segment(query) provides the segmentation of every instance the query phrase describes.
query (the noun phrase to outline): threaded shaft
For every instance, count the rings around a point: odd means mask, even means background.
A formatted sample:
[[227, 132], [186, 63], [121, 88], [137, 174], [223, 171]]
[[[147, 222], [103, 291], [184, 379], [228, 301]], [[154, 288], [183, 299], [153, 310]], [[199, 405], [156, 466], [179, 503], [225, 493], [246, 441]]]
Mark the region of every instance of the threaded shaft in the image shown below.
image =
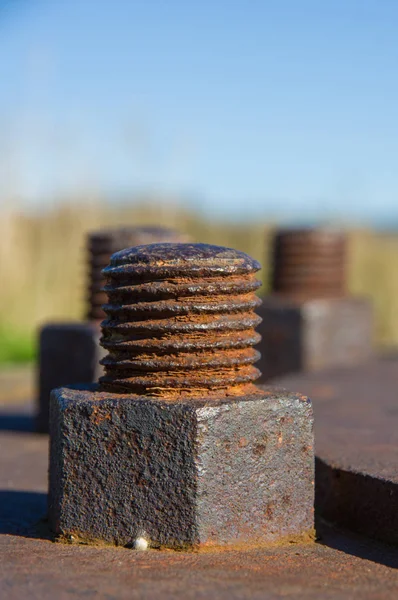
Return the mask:
[[101, 343], [109, 353], [101, 362], [105, 367], [105, 376], [100, 379], [100, 386], [103, 391], [161, 396], [227, 394], [247, 393], [258, 389], [252, 384], [261, 374], [253, 365], [261, 356], [253, 347], [261, 338], [254, 329], [262, 320], [253, 311], [261, 302], [254, 292], [261, 284], [254, 276], [260, 267], [259, 263], [242, 252], [222, 247], [203, 244], [178, 244], [168, 243], [135, 247], [114, 254], [108, 267], [104, 270], [109, 303], [103, 307], [108, 317], [102, 324], [103, 335]]
[[112, 254], [126, 248], [133, 246], [158, 242], [181, 242], [188, 241], [188, 237], [176, 231], [170, 229], [159, 227], [128, 227], [124, 228], [118, 228], [93, 232], [88, 235], [88, 255], [89, 279], [87, 316], [88, 320], [103, 320], [106, 316], [101, 306], [107, 302], [107, 296], [103, 289], [106, 282], [102, 271], [109, 263]]
[[346, 236], [341, 232], [324, 229], [309, 229], [307, 230], [288, 230], [277, 232], [274, 239], [272, 254], [272, 271], [271, 286], [272, 292], [285, 296], [302, 298], [321, 298], [340, 297], [345, 295], [346, 263]]

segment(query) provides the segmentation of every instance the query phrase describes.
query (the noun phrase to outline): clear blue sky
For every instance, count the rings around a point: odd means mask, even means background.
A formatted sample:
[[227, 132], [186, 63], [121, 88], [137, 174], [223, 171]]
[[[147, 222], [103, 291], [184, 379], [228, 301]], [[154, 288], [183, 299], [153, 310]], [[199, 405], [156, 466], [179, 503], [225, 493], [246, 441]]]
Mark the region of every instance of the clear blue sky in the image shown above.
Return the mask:
[[30, 203], [59, 194], [90, 188], [113, 196], [131, 190], [160, 191], [191, 198], [194, 205], [217, 214], [243, 217], [275, 211], [302, 214], [320, 213], [340, 218], [389, 219], [398, 221], [398, 4], [397, 0], [89, 0], [0, 0], [0, 150], [2, 154], [0, 188], [21, 194]]

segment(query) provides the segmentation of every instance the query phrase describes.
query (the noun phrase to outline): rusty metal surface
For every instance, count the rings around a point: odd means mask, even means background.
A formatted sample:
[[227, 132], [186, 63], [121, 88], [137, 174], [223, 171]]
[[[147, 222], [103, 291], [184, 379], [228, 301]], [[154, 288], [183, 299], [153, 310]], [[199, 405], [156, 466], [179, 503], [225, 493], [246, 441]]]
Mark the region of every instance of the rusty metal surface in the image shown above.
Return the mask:
[[[398, 557], [396, 549], [330, 528], [323, 523], [318, 524], [319, 543], [284, 545], [247, 551], [209, 552], [204, 554], [152, 550], [145, 553], [123, 548], [79, 546], [58, 544], [51, 542], [47, 523], [41, 520], [46, 509], [48, 437], [17, 430], [28, 421], [33, 427], [33, 404], [25, 408], [19, 401], [20, 379], [0, 374], [0, 387], [2, 402], [0, 410], [0, 596], [8, 600], [94, 598], [109, 600], [138, 598], [143, 599], [171, 598], [262, 599], [301, 598], [305, 600], [332, 599], [390, 600], [398, 595]], [[374, 421], [389, 440], [396, 429], [394, 419], [381, 419], [375, 415], [377, 405], [369, 406], [371, 397], [380, 397], [384, 379], [391, 395], [395, 385], [393, 371], [398, 371], [398, 360], [377, 376], [378, 366], [369, 369], [368, 376], [377, 378], [376, 389], [367, 383], [370, 424]], [[330, 453], [333, 448], [333, 428], [337, 426], [336, 445], [344, 441], [345, 455], [349, 457], [354, 416], [352, 411], [349, 435], [340, 434], [337, 415], [326, 416], [326, 423], [321, 426]], [[316, 406], [332, 400], [334, 379], [312, 375], [316, 391]], [[384, 470], [389, 464], [389, 451], [379, 453], [379, 463]], [[18, 402], [13, 401], [11, 378], [15, 380]], [[360, 436], [365, 436], [369, 426], [362, 421]], [[361, 448], [366, 455], [366, 441], [362, 439]], [[303, 389], [304, 380], [300, 378], [297, 382]], [[31, 378], [21, 373], [21, 381]], [[396, 458], [394, 453], [390, 469]]]
[[46, 541], [8, 535], [0, 535], [0, 594], [8, 600], [41, 600], [91, 598], [108, 600], [131, 599], [149, 600], [182, 598], [191, 599], [247, 600], [252, 599], [270, 600], [286, 598], [309, 600], [338, 600], [342, 599], [375, 600], [390, 600], [398, 594], [397, 555], [387, 548], [383, 548], [333, 532], [324, 532], [324, 544], [295, 545], [249, 551], [200, 554], [154, 551], [140, 553], [131, 550], [62, 545]]
[[64, 388], [53, 392], [50, 423], [51, 428], [49, 513], [51, 526], [58, 535], [75, 542], [98, 540], [113, 544], [134, 547], [135, 540], [144, 537], [152, 547], [181, 547], [235, 544], [257, 544], [288, 538], [311, 536], [313, 528], [314, 460], [312, 408], [307, 398], [285, 392], [281, 394], [263, 392], [251, 396], [225, 397], [221, 399], [187, 398], [168, 402], [163, 399], [106, 393], [90, 389]]
[[88, 254], [89, 279], [88, 302], [88, 311], [87, 316], [88, 320], [102, 320], [106, 317], [101, 306], [107, 302], [107, 295], [103, 292], [103, 288], [105, 281], [102, 271], [108, 264], [112, 254], [129, 247], [160, 242], [184, 242], [189, 241], [188, 236], [171, 229], [159, 227], [129, 227], [101, 230], [90, 233], [87, 240]]
[[102, 324], [103, 331], [102, 344], [110, 353], [102, 362], [106, 372], [100, 380], [101, 388], [105, 391], [155, 395], [194, 395], [206, 393], [241, 395], [256, 390], [251, 384], [261, 375], [253, 365], [259, 358], [259, 353], [252, 346], [261, 339], [254, 329], [261, 320], [253, 310], [261, 303], [254, 291], [261, 285], [254, 275], [260, 269], [260, 264], [242, 252], [222, 247], [203, 244], [173, 244], [169, 243], [134, 247], [114, 254], [108, 267], [104, 270], [107, 280], [106, 290], [110, 302], [103, 307], [108, 317]]
[[262, 374], [261, 382], [266, 382], [272, 378], [296, 371], [315, 371], [344, 366], [349, 367], [368, 361], [373, 353], [373, 311], [371, 303], [367, 299], [354, 297], [313, 299], [299, 301], [274, 295], [264, 298], [263, 305], [257, 310], [262, 319], [257, 331], [263, 336], [259, 348], [262, 356], [259, 364]]
[[281, 598], [326, 599], [354, 598], [378, 600], [391, 599], [398, 594], [398, 556], [395, 550], [321, 526], [318, 531], [322, 537], [319, 543], [294, 544], [240, 551], [198, 553], [151, 550], [144, 553], [122, 548], [79, 546], [51, 542], [46, 522], [42, 520], [46, 509], [47, 440], [45, 436], [0, 432], [0, 557], [0, 596], [12, 600], [22, 600], [28, 597], [34, 600], [85, 598], [115, 599], [124, 598], [156, 599], [161, 598], [271, 599]]
[[272, 253], [272, 259], [271, 288], [272, 292], [283, 296], [305, 298], [331, 298], [345, 296], [346, 260], [346, 237], [344, 233], [328, 229], [292, 229], [277, 232], [273, 240]]
[[37, 415], [36, 423], [37, 431], [45, 433], [49, 432], [49, 410], [50, 394], [52, 389], [66, 385], [84, 382], [89, 383], [96, 382], [102, 371], [99, 362], [104, 353], [99, 344], [100, 330], [99, 325], [94, 322], [72, 322], [70, 323], [50, 323], [41, 328], [39, 340]]
[[337, 369], [320, 373], [293, 375], [275, 380], [276, 384], [296, 389], [310, 396], [314, 403], [317, 464], [316, 468], [317, 494], [317, 508], [327, 519], [371, 537], [398, 544], [398, 384], [398, 358], [382, 358], [352, 369]]

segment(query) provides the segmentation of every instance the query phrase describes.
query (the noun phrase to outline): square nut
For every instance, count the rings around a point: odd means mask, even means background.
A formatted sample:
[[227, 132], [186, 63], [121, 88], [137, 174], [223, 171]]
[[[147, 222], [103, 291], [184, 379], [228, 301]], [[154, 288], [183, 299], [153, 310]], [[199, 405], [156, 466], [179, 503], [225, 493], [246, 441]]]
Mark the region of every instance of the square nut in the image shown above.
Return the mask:
[[364, 298], [348, 297], [332, 299], [316, 299], [296, 301], [272, 295], [264, 299], [263, 305], [259, 308], [258, 312], [263, 322], [257, 327], [262, 339], [258, 348], [261, 353], [261, 360], [262, 382], [287, 373], [301, 370], [312, 371], [345, 366], [350, 367], [366, 361], [373, 355], [373, 313], [371, 303]]
[[52, 529], [63, 540], [73, 542], [101, 542], [131, 547], [144, 538], [150, 547], [189, 548], [224, 545], [264, 544], [284, 539], [299, 539], [313, 534], [314, 460], [312, 406], [306, 397], [282, 391], [261, 390], [249, 396], [202, 400], [185, 398], [168, 402], [164, 399], [97, 392], [95, 386], [80, 388], [63, 388], [52, 392], [51, 422], [49, 516]]
[[38, 411], [36, 422], [37, 430], [43, 433], [49, 433], [49, 408], [51, 391], [56, 388], [68, 385], [83, 383], [95, 383], [102, 372], [102, 368], [99, 363], [100, 358], [105, 354], [99, 343], [100, 333], [100, 325], [95, 322], [72, 322], [68, 323], [51, 323], [42, 327], [39, 336]]

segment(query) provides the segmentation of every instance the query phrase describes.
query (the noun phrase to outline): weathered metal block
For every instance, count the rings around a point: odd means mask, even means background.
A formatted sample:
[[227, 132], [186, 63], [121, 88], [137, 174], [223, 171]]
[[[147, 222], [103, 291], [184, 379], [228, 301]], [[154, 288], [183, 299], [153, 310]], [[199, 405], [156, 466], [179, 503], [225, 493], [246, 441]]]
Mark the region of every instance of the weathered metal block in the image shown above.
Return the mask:
[[263, 338], [258, 348], [261, 353], [260, 367], [262, 372], [261, 382], [286, 373], [303, 370], [314, 371], [327, 368], [357, 365], [369, 359], [373, 351], [373, 315], [371, 303], [367, 299], [352, 297], [345, 297], [333, 299], [317, 299], [298, 301], [271, 295], [264, 299], [263, 304], [257, 311], [262, 318], [262, 323], [256, 328]]
[[49, 429], [49, 412], [50, 394], [52, 389], [70, 384], [85, 383], [94, 383], [102, 373], [102, 368], [99, 364], [99, 360], [104, 356], [105, 352], [99, 344], [100, 332], [100, 325], [95, 322], [72, 322], [70, 323], [48, 324], [42, 327], [39, 335], [38, 396], [38, 411], [36, 421], [36, 427], [39, 432], [48, 433]]
[[334, 369], [315, 374], [307, 373], [287, 376], [278, 380], [278, 385], [302, 390], [312, 398], [314, 405], [317, 444], [316, 477], [316, 512], [330, 523], [335, 523], [344, 528], [398, 546], [398, 434], [397, 379], [398, 357], [390, 354], [351, 369]]
[[261, 390], [249, 396], [200, 399], [183, 398], [170, 401], [160, 398], [98, 392], [96, 386], [53, 390], [52, 394], [49, 499], [49, 515], [51, 528], [62, 539], [72, 542], [101, 542], [135, 547], [137, 539], [144, 538], [151, 547], [192, 548], [214, 545], [262, 544], [282, 539], [295, 539], [313, 534], [314, 459], [312, 406], [308, 398], [283, 391]]

